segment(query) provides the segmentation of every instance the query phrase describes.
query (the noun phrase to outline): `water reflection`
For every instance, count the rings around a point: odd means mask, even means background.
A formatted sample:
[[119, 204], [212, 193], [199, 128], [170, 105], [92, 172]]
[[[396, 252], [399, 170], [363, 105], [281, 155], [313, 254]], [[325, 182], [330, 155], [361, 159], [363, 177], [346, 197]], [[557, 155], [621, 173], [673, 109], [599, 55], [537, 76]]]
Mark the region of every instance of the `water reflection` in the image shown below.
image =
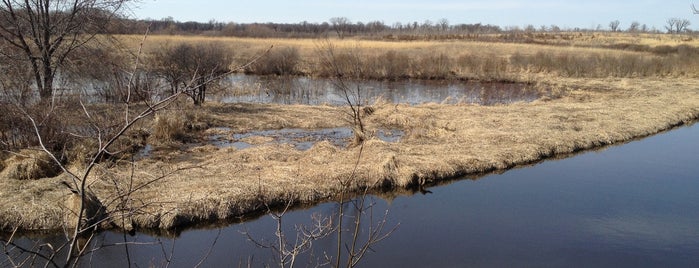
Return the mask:
[[[230, 128], [215, 128], [210, 131], [216, 133], [208, 136], [208, 143], [220, 148], [234, 147], [237, 149], [245, 149], [261, 144], [289, 144], [295, 148], [302, 151], [308, 150], [317, 143], [323, 141], [327, 141], [338, 147], [347, 147], [353, 136], [353, 130], [344, 126], [338, 128], [318, 129], [314, 130], [298, 129], [290, 129], [251, 131], [244, 133], [233, 133]], [[380, 140], [391, 143], [397, 142], [406, 134], [401, 130], [394, 130], [378, 129], [374, 134]]]
[[[360, 87], [363, 93], [362, 100], [366, 103], [372, 103], [380, 98], [393, 103], [404, 103], [413, 105], [424, 103], [445, 103], [449, 104], [468, 103], [486, 105], [503, 104], [522, 101], [532, 101], [541, 97], [542, 93], [533, 87], [522, 83], [468, 82], [458, 81], [441, 81], [408, 80], [404, 81], [357, 81], [350, 83], [350, 88]], [[286, 76], [255, 76], [236, 74], [229, 77], [230, 89], [209, 97], [215, 101], [227, 103], [243, 102], [254, 103], [299, 104], [310, 105], [342, 105], [346, 103], [343, 92], [337, 89], [329, 79]]]

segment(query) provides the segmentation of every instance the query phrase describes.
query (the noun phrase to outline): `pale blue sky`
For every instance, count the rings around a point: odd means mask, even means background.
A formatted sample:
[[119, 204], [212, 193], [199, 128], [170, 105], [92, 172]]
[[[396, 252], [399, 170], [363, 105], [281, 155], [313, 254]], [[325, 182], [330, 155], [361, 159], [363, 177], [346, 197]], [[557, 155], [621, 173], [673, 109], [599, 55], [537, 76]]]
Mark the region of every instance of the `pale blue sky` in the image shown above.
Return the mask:
[[353, 22], [383, 21], [387, 26], [397, 22], [406, 23], [417, 21], [421, 23], [427, 20], [435, 22], [445, 17], [451, 24], [468, 23], [480, 23], [504, 26], [525, 26], [530, 24], [536, 26], [555, 24], [564, 28], [595, 28], [598, 24], [606, 28], [611, 20], [621, 20], [621, 28], [626, 29], [633, 20], [662, 30], [667, 19], [674, 17], [688, 19], [692, 22], [691, 29], [699, 28], [699, 15], [693, 15], [691, 9], [693, 1], [681, 0], [646, 0], [624, 1], [595, 0], [583, 1], [559, 0], [443, 0], [433, 1], [401, 0], [358, 0], [354, 1], [322, 0], [268, 0], [246, 1], [214, 0], [195, 1], [191, 0], [141, 0], [133, 10], [134, 16], [143, 19], [148, 18], [157, 19], [171, 17], [179, 21], [198, 21], [205, 22], [212, 19], [225, 22], [266, 22], [295, 23], [304, 21], [321, 23], [332, 17], [347, 17]]

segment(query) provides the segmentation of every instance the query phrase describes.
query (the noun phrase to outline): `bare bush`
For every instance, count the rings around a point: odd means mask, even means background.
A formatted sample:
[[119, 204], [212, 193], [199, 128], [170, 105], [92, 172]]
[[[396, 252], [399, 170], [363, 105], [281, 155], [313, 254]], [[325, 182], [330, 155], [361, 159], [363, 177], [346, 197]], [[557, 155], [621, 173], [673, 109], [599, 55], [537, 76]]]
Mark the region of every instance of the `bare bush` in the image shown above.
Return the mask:
[[153, 58], [156, 73], [160, 74], [170, 85], [171, 94], [176, 94], [186, 89], [185, 94], [189, 95], [196, 105], [200, 105], [205, 102], [207, 87], [215, 85], [219, 81], [223, 74], [230, 72], [230, 66], [232, 62], [231, 52], [219, 43], [191, 44], [181, 43], [173, 46], [166, 46], [155, 52]]
[[293, 75], [299, 73], [297, 67], [301, 59], [297, 48], [293, 47], [286, 47], [279, 49], [273, 49], [263, 57], [248, 68], [247, 68], [246, 72], [261, 75]]
[[[126, 49], [122, 49], [119, 44], [113, 43], [108, 46], [82, 47], [74, 52], [74, 60], [72, 60], [70, 65], [66, 67], [65, 76], [70, 77], [74, 85], [83, 88], [83, 95], [97, 102], [118, 103], [123, 103], [131, 101], [142, 101], [151, 100], [158, 85], [153, 73], [146, 70], [139, 70], [135, 73], [126, 72], [130, 64], [129, 59], [133, 57]], [[92, 59], [100, 59], [98, 62]]]
[[323, 70], [329, 75], [334, 86], [342, 92], [344, 100], [348, 106], [349, 110], [347, 114], [353, 130], [354, 136], [354, 145], [362, 145], [367, 137], [364, 121], [365, 112], [363, 113], [365, 102], [362, 89], [358, 83], [350, 83], [349, 79], [356, 79], [364, 77], [364, 69], [365, 66], [357, 50], [351, 50], [347, 52], [338, 54], [334, 45], [330, 40], [326, 40], [318, 45], [317, 50]]
[[[14, 61], [0, 56], [0, 102], [13, 103], [22, 106], [29, 105], [34, 98], [34, 92], [32, 86], [32, 72], [30, 67], [27, 63]], [[3, 50], [7, 50], [4, 48], [0, 48]]]

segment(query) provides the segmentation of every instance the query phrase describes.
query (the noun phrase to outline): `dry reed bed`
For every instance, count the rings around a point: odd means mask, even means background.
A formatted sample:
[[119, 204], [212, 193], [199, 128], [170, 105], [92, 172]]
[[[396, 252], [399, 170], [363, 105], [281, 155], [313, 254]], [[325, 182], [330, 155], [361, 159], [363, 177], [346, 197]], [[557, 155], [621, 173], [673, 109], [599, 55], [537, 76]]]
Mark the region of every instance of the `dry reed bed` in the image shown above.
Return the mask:
[[[139, 208], [135, 216], [128, 218], [125, 225], [166, 229], [206, 220], [225, 218], [261, 210], [265, 203], [275, 204], [287, 200], [305, 203], [313, 203], [333, 198], [342, 190], [341, 181], [353, 180], [350, 191], [366, 186], [378, 189], [410, 187], [465, 175], [505, 169], [554, 156], [621, 142], [654, 134], [680, 124], [696, 120], [699, 115], [699, 82], [694, 80], [648, 79], [558, 79], [548, 83], [572, 89], [558, 99], [494, 106], [426, 104], [415, 106], [374, 103], [375, 113], [368, 118], [369, 131], [382, 127], [403, 129], [407, 134], [400, 143], [386, 143], [376, 139], [369, 139], [363, 147], [338, 148], [327, 142], [318, 143], [307, 151], [299, 151], [285, 144], [262, 145], [245, 150], [223, 149], [207, 146], [172, 152], [158, 160], [148, 159], [135, 163], [135, 174], [131, 177], [128, 164], [113, 170], [97, 170], [91, 187], [112, 212], [119, 207], [110, 201], [114, 199], [114, 185], [138, 185], [146, 183], [163, 175], [164, 179], [149, 185], [133, 194], [128, 201], [131, 205]], [[13, 201], [0, 203], [0, 221], [5, 228], [17, 226], [27, 229], [53, 229], [63, 227], [61, 202], [69, 194], [68, 190], [56, 186], [64, 177], [34, 181], [0, 180], [0, 199]], [[259, 129], [335, 127], [345, 125], [342, 108], [321, 106], [243, 105], [211, 105], [206, 107], [219, 125], [231, 127], [238, 132]]]
[[[399, 79], [408, 78], [431, 79], [470, 79], [504, 81], [521, 80], [521, 74], [550, 74], [555, 76], [596, 78], [615, 77], [639, 77], [696, 76], [699, 69], [699, 41], [681, 35], [619, 34], [595, 34], [581, 34], [571, 40], [564, 40], [565, 44], [551, 43], [534, 44], [489, 42], [457, 40], [437, 41], [414, 41], [406, 42], [347, 39], [342, 40], [306, 39], [276, 39], [188, 36], [150, 36], [144, 51], [151, 52], [169, 44], [182, 43], [198, 43], [217, 42], [229, 48], [237, 65], [242, 65], [272, 46], [276, 47], [250, 71], [257, 74], [302, 74], [314, 76], [329, 76], [328, 72], [320, 62], [319, 49], [326, 49], [328, 40], [334, 46], [339, 64], [349, 70], [361, 70], [357, 77], [367, 79]], [[127, 47], [136, 47], [141, 37], [121, 36]], [[285, 62], [288, 69], [282, 72], [269, 70], [279, 69], [278, 62]]]

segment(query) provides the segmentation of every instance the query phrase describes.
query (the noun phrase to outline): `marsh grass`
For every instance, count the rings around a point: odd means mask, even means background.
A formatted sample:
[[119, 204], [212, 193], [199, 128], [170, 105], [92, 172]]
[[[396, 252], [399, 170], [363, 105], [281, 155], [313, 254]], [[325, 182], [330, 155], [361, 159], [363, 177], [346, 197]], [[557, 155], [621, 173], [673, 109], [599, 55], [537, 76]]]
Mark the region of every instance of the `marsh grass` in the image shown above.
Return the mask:
[[0, 171], [0, 177], [11, 180], [34, 180], [53, 177], [58, 175], [61, 171], [59, 166], [47, 155], [42, 151], [25, 149], [4, 160], [3, 167]]
[[[338, 196], [343, 188], [338, 182], [354, 173], [357, 179], [350, 191], [371, 187], [374, 191], [417, 187], [460, 176], [502, 170], [556, 156], [644, 137], [699, 118], [699, 85], [694, 80], [656, 79], [587, 79], [557, 78], [549, 82], [552, 87], [567, 88], [560, 98], [495, 106], [425, 104], [414, 106], [377, 102], [371, 105], [373, 111], [365, 117], [368, 136], [365, 140], [357, 171], [354, 165], [361, 149], [357, 147], [341, 148], [327, 141], [315, 143], [308, 151], [299, 151], [289, 144], [265, 143], [244, 150], [206, 148], [169, 151], [167, 156], [139, 161], [133, 184], [138, 185], [166, 173], [169, 179], [150, 184], [132, 195], [134, 201], [153, 205], [145, 207], [132, 217], [133, 225], [139, 228], [169, 228], [223, 218], [229, 218], [265, 209], [260, 197], [281, 203], [290, 199], [295, 203], [312, 203]], [[250, 130], [289, 128], [321, 128], [343, 126], [342, 107], [257, 104], [208, 104], [203, 107], [218, 126], [230, 128], [232, 132], [243, 133]], [[31, 187], [45, 192], [29, 191], [11, 192], [21, 186], [19, 181], [3, 180], [1, 187], [21, 200], [32, 199], [35, 204], [49, 204], [58, 190], [34, 181]], [[56, 228], [61, 214], [26, 214], [6, 220], [6, 226], [15, 226], [35, 221], [35, 217], [59, 217], [43, 220], [44, 226], [32, 223], [33, 228]], [[372, 137], [371, 132], [380, 128], [399, 129], [407, 134], [399, 143], [387, 143]], [[1, 215], [12, 215], [13, 209], [32, 211], [30, 203], [18, 203], [11, 206], [0, 207]], [[108, 200], [110, 182], [91, 186], [100, 200]], [[190, 167], [174, 174], [169, 171], [183, 167]], [[116, 167], [108, 170], [123, 173], [123, 169]], [[128, 178], [130, 174], [122, 174], [114, 178]], [[55, 183], [56, 179], [44, 180]]]
[[183, 115], [173, 112], [168, 113], [163, 113], [156, 115], [154, 120], [153, 127], [153, 134], [152, 136], [156, 141], [163, 142], [175, 141], [184, 139], [186, 133], [185, 130], [185, 120]]
[[[687, 36], [675, 35], [650, 34], [570, 33], [532, 35], [532, 42], [504, 42], [498, 37], [469, 40], [395, 41], [354, 39], [332, 40], [338, 55], [338, 66], [355, 66], [353, 59], [360, 59], [358, 71], [355, 78], [384, 80], [394, 80], [410, 78], [423, 79], [470, 79], [494, 81], [509, 81], [521, 79], [522, 74], [544, 74], [574, 78], [639, 77], [696, 76], [699, 69], [699, 41]], [[224, 38], [181, 36], [154, 36], [153, 43], [166, 42], [210, 42], [214, 40], [223, 44], [236, 56], [238, 62], [244, 62], [270, 45], [278, 47], [247, 72], [257, 74], [303, 74], [313, 76], [330, 77], [330, 73], [324, 68], [315, 51], [320, 41], [316, 39], [284, 39]]]
[[[132, 175], [130, 165], [119, 161], [101, 164], [90, 180], [97, 182], [90, 186], [98, 199], [103, 201], [113, 199], [113, 185], [144, 185], [129, 197], [140, 207], [131, 217], [131, 224], [138, 228], [172, 228], [202, 221], [234, 217], [264, 209], [260, 196], [275, 202], [313, 203], [339, 196], [343, 190], [358, 191], [367, 187], [377, 191], [415, 187], [465, 175], [506, 169], [552, 157], [644, 137], [699, 118], [699, 94], [693, 49], [662, 47], [664, 53], [612, 49], [596, 38], [585, 41], [593, 45], [569, 47], [531, 44], [475, 42], [430, 42], [340, 41], [335, 44], [340, 53], [357, 53], [361, 62], [358, 73], [375, 77], [439, 77], [447, 71], [446, 77], [536, 81], [537, 86], [555, 92], [555, 97], [524, 103], [491, 106], [429, 103], [414, 106], [377, 101], [365, 115], [366, 133], [363, 147], [340, 148], [329, 142], [319, 142], [307, 151], [300, 151], [286, 144], [262, 144], [245, 150], [177, 147], [181, 141], [173, 143], [176, 149], [136, 162], [138, 168]], [[347, 126], [344, 108], [327, 106], [207, 103], [195, 111], [189, 104], [179, 104], [136, 127], [151, 133], [151, 140], [179, 140], [192, 130], [213, 126], [230, 128], [232, 132], [289, 128], [314, 129]], [[1, 200], [18, 200], [0, 204], [0, 221], [4, 228], [61, 229], [65, 207], [57, 206], [71, 191], [59, 186], [65, 176], [34, 181], [0, 180]], [[310, 74], [316, 71], [312, 54], [317, 44], [312, 40], [237, 39], [231, 38], [222, 43], [231, 48], [254, 53], [274, 42], [295, 47], [302, 59], [297, 69]], [[407, 134], [399, 143], [386, 143], [370, 135], [379, 128], [399, 129]], [[105, 123], [113, 119], [106, 107], [92, 107]], [[358, 178], [352, 188], [346, 189], [337, 182], [350, 176]], [[200, 37], [177, 37], [192, 42], [208, 39]], [[679, 45], [659, 40], [653, 47]], [[422, 68], [429, 65], [439, 70], [431, 74]], [[156, 37], [164, 42], [174, 37]], [[119, 209], [105, 204], [111, 212]], [[166, 175], [168, 180], [156, 180]]]

